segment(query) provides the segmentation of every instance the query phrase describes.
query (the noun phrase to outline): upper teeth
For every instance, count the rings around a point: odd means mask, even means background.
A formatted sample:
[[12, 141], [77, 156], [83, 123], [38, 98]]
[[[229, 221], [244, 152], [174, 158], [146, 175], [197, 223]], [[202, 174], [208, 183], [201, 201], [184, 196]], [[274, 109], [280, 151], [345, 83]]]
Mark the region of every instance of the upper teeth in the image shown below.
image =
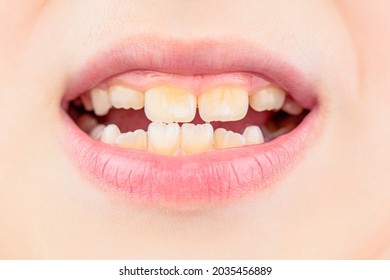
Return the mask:
[[[111, 107], [128, 109], [131, 108], [138, 110], [144, 107], [146, 116], [150, 121], [167, 123], [176, 122], [190, 122], [195, 118], [197, 103], [199, 110], [199, 114], [202, 120], [206, 122], [219, 121], [236, 121], [242, 119], [246, 116], [249, 104], [255, 111], [278, 110], [283, 106], [286, 94], [281, 88], [274, 86], [268, 86], [261, 89], [249, 97], [247, 92], [244, 88], [228, 86], [224, 86], [213, 88], [200, 94], [198, 98], [193, 94], [184, 89], [170, 86], [157, 86], [147, 90], [143, 93], [122, 85], [114, 85], [107, 90], [96, 88], [91, 91], [91, 105], [86, 95], [81, 98], [82, 103], [87, 107], [92, 107], [96, 115], [101, 116], [106, 115], [109, 111]], [[286, 107], [286, 111], [293, 106]], [[295, 112], [299, 111], [294, 108]]]

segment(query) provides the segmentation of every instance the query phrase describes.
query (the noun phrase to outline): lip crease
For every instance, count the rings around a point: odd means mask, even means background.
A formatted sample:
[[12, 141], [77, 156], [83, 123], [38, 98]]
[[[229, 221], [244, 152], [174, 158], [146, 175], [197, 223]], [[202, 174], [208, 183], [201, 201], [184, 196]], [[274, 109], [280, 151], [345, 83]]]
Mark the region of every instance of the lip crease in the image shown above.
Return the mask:
[[[297, 69], [281, 57], [263, 50], [248, 42], [217, 41], [207, 40], [192, 42], [165, 40], [154, 37], [138, 37], [102, 51], [88, 59], [86, 65], [72, 75], [62, 101], [62, 112], [65, 137], [64, 146], [73, 161], [83, 175], [94, 185], [106, 191], [113, 192], [120, 196], [147, 202], [172, 202], [176, 203], [189, 202], [204, 202], [223, 201], [241, 197], [273, 185], [288, 174], [294, 165], [298, 163], [304, 153], [312, 144], [317, 134], [319, 119], [318, 115], [317, 96], [312, 83]], [[283, 88], [302, 106], [311, 111], [297, 127], [290, 132], [264, 144], [210, 151], [198, 155], [170, 157], [164, 156], [146, 151], [132, 150], [105, 144], [94, 140], [80, 130], [65, 110], [70, 101], [108, 78], [134, 70], [147, 70], [184, 75], [225, 73], [237, 71], [253, 73], [275, 83]]]

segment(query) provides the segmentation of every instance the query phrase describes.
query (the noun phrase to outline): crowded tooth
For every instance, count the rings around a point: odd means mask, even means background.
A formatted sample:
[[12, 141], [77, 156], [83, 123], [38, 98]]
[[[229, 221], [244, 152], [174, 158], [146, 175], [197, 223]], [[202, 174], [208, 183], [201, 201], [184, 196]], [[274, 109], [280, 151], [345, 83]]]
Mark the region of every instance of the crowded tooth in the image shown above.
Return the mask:
[[231, 87], [219, 87], [210, 90], [200, 95], [198, 99], [198, 104], [200, 117], [206, 122], [217, 121], [235, 121], [243, 119], [246, 115], [248, 108], [248, 93], [245, 89], [241, 88]]
[[116, 138], [115, 143], [116, 144], [122, 147], [126, 148], [143, 150], [147, 148], [147, 135], [145, 131], [141, 129], [138, 129], [133, 132], [129, 132], [121, 134]]
[[101, 136], [101, 137], [100, 141], [104, 143], [110, 144], [114, 144], [116, 139], [121, 133], [118, 127], [114, 124], [110, 124], [105, 127]]
[[292, 99], [287, 97], [282, 107], [282, 110], [287, 113], [291, 115], [300, 115], [303, 111], [304, 109]]
[[84, 94], [80, 96], [81, 102], [82, 103], [85, 110], [88, 111], [93, 111], [93, 107], [90, 94]]
[[85, 132], [89, 133], [92, 129], [98, 125], [98, 121], [93, 117], [92, 116], [87, 114], [84, 114], [80, 116], [77, 121], [77, 125]]
[[89, 132], [90, 137], [95, 140], [100, 140], [104, 130], [105, 126], [106, 125], [100, 124], [96, 126]]
[[148, 119], [155, 122], [163, 122], [167, 123], [176, 122], [190, 122], [194, 119], [196, 112], [196, 97], [186, 90], [169, 86], [159, 86], [145, 91], [145, 113]]
[[174, 123], [165, 124], [161, 123], [152, 123], [148, 126], [148, 150], [165, 155], [174, 155], [176, 151], [180, 148], [180, 128], [178, 124]]
[[106, 115], [109, 111], [111, 107], [111, 103], [108, 94], [106, 90], [96, 88], [91, 91], [91, 96], [92, 104], [94, 111], [96, 115], [101, 116]]
[[257, 126], [250, 126], [246, 128], [243, 134], [244, 139], [245, 137], [246, 145], [259, 144], [263, 143], [264, 142], [264, 138], [261, 129]]
[[144, 97], [143, 93], [140, 92], [127, 87], [116, 85], [118, 86], [111, 86], [109, 89], [109, 93], [110, 101], [113, 107], [118, 109], [122, 108], [126, 109], [130, 109], [131, 108], [135, 110], [139, 110], [143, 108], [144, 106]]
[[219, 128], [215, 130], [214, 135], [214, 145], [216, 149], [228, 148], [244, 146], [245, 144], [245, 140], [244, 136], [238, 133], [235, 133], [231, 131], [226, 131], [228, 130], [221, 128]]
[[254, 94], [250, 96], [249, 100], [250, 104], [250, 105], [254, 110], [259, 112], [264, 111], [279, 110], [283, 105], [286, 95], [286, 93], [280, 88], [273, 86], [268, 86], [266, 87], [261, 89]]
[[189, 155], [204, 152], [210, 150], [213, 146], [214, 137], [213, 136], [213, 127], [209, 124], [200, 124], [196, 125], [192, 124], [183, 124], [181, 127], [181, 148], [184, 152], [184, 153]]

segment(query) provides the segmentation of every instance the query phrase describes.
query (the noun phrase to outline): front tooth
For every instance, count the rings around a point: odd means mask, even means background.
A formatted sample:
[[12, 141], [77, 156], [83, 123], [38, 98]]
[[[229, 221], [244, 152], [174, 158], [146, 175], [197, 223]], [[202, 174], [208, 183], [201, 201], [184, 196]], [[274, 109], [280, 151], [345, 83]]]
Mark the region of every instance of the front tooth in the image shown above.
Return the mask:
[[196, 112], [196, 97], [189, 92], [183, 89], [166, 86], [160, 86], [150, 89], [145, 92], [145, 113], [148, 119], [154, 122], [163, 122], [167, 123], [176, 122], [190, 122], [194, 119]]
[[257, 126], [250, 126], [246, 128], [243, 134], [244, 137], [246, 141], [246, 145], [259, 144], [263, 143], [264, 142], [264, 138], [261, 129]]
[[174, 123], [165, 124], [161, 123], [151, 123], [148, 128], [148, 150], [165, 155], [174, 155], [176, 151], [180, 148], [180, 127], [178, 124]]
[[129, 132], [121, 134], [116, 138], [115, 143], [116, 144], [122, 147], [126, 148], [143, 150], [147, 148], [147, 135], [145, 131], [141, 129], [138, 129], [133, 132]]
[[200, 95], [198, 101], [199, 112], [200, 116], [205, 122], [218, 121], [235, 121], [243, 119], [246, 115], [248, 108], [248, 93], [245, 89], [241, 88], [229, 87], [219, 87], [210, 90]]
[[91, 91], [91, 96], [92, 104], [94, 111], [96, 115], [101, 116], [106, 115], [109, 111], [111, 107], [111, 103], [108, 94], [109, 93], [105, 90], [97, 88], [96, 88]]
[[189, 155], [204, 152], [210, 150], [213, 146], [213, 127], [209, 124], [200, 124], [196, 125], [192, 124], [183, 124], [181, 127], [181, 147], [184, 152]]
[[118, 109], [122, 108], [127, 109], [133, 108], [135, 110], [139, 110], [143, 108], [144, 106], [144, 97], [143, 93], [140, 92], [127, 87], [121, 86], [117, 85], [119, 86], [111, 86], [109, 89], [109, 95], [111, 103], [113, 107]]
[[109, 124], [111, 125], [108, 125], [104, 128], [100, 141], [104, 143], [110, 144], [114, 144], [116, 139], [121, 133], [118, 127], [114, 124]]
[[254, 94], [250, 96], [249, 100], [250, 104], [250, 105], [254, 110], [259, 112], [264, 111], [279, 110], [283, 105], [286, 95], [286, 93], [280, 88], [273, 86], [268, 86], [266, 87], [261, 89]]
[[244, 136], [238, 133], [235, 133], [231, 131], [226, 131], [228, 130], [221, 128], [219, 128], [215, 130], [214, 136], [214, 140], [215, 148], [219, 149], [226, 148], [230, 148], [244, 146], [245, 144], [245, 140]]

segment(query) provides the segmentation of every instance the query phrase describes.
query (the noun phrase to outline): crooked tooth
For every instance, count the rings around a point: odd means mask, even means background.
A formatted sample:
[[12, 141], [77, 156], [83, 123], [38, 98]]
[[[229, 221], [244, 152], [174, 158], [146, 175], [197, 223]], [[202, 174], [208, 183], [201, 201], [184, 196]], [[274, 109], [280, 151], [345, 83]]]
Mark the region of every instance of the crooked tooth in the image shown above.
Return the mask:
[[101, 137], [100, 141], [109, 144], [114, 144], [116, 139], [121, 133], [117, 125], [113, 124], [110, 124], [105, 127], [101, 136]]
[[213, 146], [214, 139], [213, 134], [213, 127], [209, 124], [200, 124], [196, 125], [192, 124], [183, 124], [181, 127], [181, 147], [185, 154], [194, 154], [204, 152], [210, 150]]
[[196, 97], [186, 90], [169, 86], [159, 86], [154, 88], [150, 89], [145, 92], [145, 113], [148, 119], [154, 122], [163, 122], [167, 123], [176, 122], [190, 122], [194, 119], [196, 112]]
[[118, 86], [111, 86], [109, 89], [109, 95], [110, 101], [113, 107], [118, 109], [122, 108], [126, 109], [130, 109], [131, 108], [135, 110], [139, 110], [143, 108], [144, 106], [144, 94], [140, 92], [127, 87], [116, 85]]
[[82, 130], [85, 132], [89, 133], [92, 129], [98, 125], [98, 121], [93, 117], [92, 116], [87, 114], [84, 114], [80, 116], [77, 121], [77, 124], [80, 128]]
[[228, 130], [221, 128], [219, 128], [215, 130], [214, 135], [214, 145], [216, 149], [229, 148], [244, 146], [245, 144], [245, 140], [244, 136], [238, 133], [235, 133], [231, 131], [226, 131]]
[[303, 107], [302, 107], [293, 100], [290, 98], [286, 98], [286, 99], [282, 107], [282, 110], [287, 113], [291, 115], [300, 115], [303, 111], [304, 110]]
[[115, 143], [116, 144], [122, 147], [126, 148], [144, 150], [147, 148], [147, 134], [144, 130], [140, 129], [139, 129], [132, 132], [122, 133], [116, 138]]
[[104, 130], [105, 126], [106, 125], [100, 124], [96, 126], [89, 132], [90, 137], [95, 140], [100, 140]]
[[93, 109], [96, 115], [101, 116], [106, 115], [109, 111], [111, 107], [111, 103], [107, 91], [102, 89], [96, 88], [91, 91], [91, 98]]
[[148, 150], [165, 155], [174, 155], [176, 151], [180, 148], [180, 128], [178, 124], [174, 123], [165, 124], [161, 123], [152, 123], [148, 126]]
[[206, 122], [217, 121], [235, 121], [243, 119], [246, 115], [248, 108], [248, 93], [245, 89], [241, 88], [231, 87], [219, 87], [210, 90], [202, 94], [198, 98], [198, 104], [200, 117]]
[[278, 110], [282, 107], [285, 100], [286, 94], [282, 89], [274, 86], [268, 86], [266, 87], [261, 89], [257, 92], [249, 97], [249, 101], [250, 105], [254, 110], [259, 112], [264, 111]]
[[246, 128], [243, 134], [244, 139], [245, 137], [246, 145], [259, 144], [263, 143], [264, 142], [264, 138], [261, 129], [257, 126], [250, 126]]

